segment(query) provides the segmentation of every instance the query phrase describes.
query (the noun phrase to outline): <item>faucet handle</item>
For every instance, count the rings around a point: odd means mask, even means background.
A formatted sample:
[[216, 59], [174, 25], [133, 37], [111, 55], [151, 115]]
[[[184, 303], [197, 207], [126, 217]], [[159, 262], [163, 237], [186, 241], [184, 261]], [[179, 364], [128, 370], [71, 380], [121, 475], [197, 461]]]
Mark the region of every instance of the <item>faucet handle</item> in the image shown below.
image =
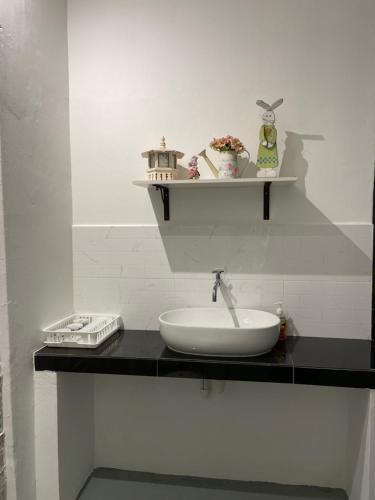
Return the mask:
[[216, 274], [217, 277], [221, 277], [220, 276], [224, 271], [224, 269], [220, 269], [218, 268], [211, 271], [213, 272], [211, 273]]

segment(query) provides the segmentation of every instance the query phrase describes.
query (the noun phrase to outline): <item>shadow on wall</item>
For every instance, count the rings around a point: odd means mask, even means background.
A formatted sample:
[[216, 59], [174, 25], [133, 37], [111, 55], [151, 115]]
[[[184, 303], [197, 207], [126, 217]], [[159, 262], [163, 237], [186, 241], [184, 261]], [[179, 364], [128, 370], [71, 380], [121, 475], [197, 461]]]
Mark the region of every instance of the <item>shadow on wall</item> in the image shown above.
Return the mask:
[[303, 157], [304, 143], [306, 141], [324, 141], [324, 137], [322, 135], [310, 134], [300, 134], [290, 131], [286, 131], [285, 149], [280, 168], [283, 176], [298, 176], [299, 181], [304, 183], [307, 175], [308, 165], [308, 161]]
[[[216, 267], [224, 268], [227, 272], [258, 275], [326, 275], [367, 277], [371, 275], [371, 232], [367, 226], [353, 225], [336, 226], [306, 198], [306, 178], [308, 174], [308, 163], [303, 154], [305, 141], [321, 141], [325, 138], [320, 135], [309, 135], [288, 131], [286, 135], [285, 150], [280, 166], [282, 176], [298, 176], [298, 181], [293, 185], [288, 186], [272, 185], [271, 190], [271, 222], [262, 221], [263, 202], [262, 186], [234, 188], [170, 189], [170, 203], [171, 221], [165, 222], [159, 193], [154, 190], [149, 191], [159, 226], [160, 232], [172, 272], [206, 273]], [[245, 171], [251, 168], [249, 164]]]

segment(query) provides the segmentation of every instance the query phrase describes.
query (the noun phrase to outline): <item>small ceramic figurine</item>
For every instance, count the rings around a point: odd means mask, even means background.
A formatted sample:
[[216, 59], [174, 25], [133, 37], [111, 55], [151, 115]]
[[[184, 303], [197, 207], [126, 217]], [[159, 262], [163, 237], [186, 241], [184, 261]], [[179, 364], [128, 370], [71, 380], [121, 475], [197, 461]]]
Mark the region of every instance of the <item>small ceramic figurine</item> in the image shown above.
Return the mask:
[[274, 110], [283, 103], [283, 99], [281, 98], [270, 105], [260, 99], [255, 103], [266, 110], [262, 115], [263, 123], [262, 127], [260, 128], [259, 137], [260, 142], [259, 146], [256, 166], [258, 167], [257, 177], [276, 177], [277, 175], [278, 160], [277, 143], [277, 131], [275, 125], [275, 117]]
[[198, 170], [198, 158], [197, 156], [193, 156], [188, 164], [188, 178], [193, 180], [197, 180], [200, 178], [200, 174]]

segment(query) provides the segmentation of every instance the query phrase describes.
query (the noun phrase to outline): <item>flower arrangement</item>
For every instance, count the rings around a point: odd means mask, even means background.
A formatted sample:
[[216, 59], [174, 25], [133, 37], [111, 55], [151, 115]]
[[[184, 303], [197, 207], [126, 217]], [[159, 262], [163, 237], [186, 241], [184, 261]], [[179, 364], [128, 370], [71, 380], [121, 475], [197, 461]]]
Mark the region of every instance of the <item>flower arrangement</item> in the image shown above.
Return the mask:
[[223, 137], [215, 138], [210, 142], [210, 147], [215, 150], [220, 152], [229, 151], [233, 151], [237, 154], [240, 154], [244, 152], [245, 148], [242, 142], [238, 138], [228, 135]]

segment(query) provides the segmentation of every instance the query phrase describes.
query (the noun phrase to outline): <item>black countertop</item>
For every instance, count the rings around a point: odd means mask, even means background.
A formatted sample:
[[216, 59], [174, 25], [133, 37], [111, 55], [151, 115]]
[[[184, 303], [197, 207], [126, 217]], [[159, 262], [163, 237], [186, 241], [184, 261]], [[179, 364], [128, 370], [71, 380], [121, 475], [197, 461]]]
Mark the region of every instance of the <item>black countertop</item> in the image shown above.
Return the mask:
[[251, 358], [228, 358], [193, 356], [178, 354], [168, 349], [157, 331], [132, 330], [118, 332], [96, 349], [73, 349], [44, 347], [35, 354], [35, 367], [37, 371], [46, 370], [58, 372], [73, 372], [111, 374], [214, 379], [285, 383], [362, 388], [375, 388], [375, 345], [369, 340], [358, 340], [304, 337], [290, 337], [284, 344], [279, 344], [268, 354]]

